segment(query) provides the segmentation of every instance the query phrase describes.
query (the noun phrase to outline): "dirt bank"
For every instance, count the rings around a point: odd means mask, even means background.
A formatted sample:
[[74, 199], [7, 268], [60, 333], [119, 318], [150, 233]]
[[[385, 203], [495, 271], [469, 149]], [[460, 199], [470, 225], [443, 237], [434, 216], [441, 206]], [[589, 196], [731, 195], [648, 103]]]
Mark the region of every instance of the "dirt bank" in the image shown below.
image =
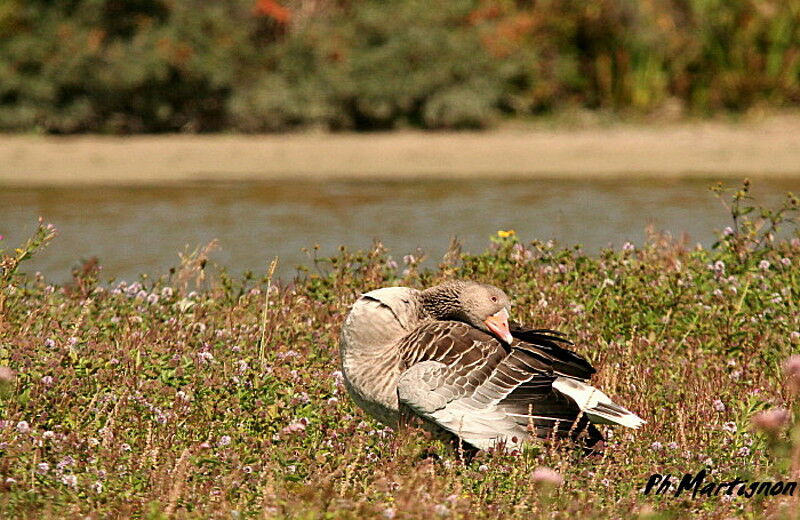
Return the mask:
[[578, 129], [508, 128], [482, 133], [437, 133], [403, 132], [379, 134], [305, 134], [252, 136], [230, 135], [178, 135], [121, 137], [87, 136], [76, 137], [0, 136], [0, 185], [108, 184], [151, 184], [202, 181], [249, 181], [299, 177], [324, 179], [333, 178], [488, 177], [606, 177], [633, 176], [741, 178], [744, 174], [753, 177], [800, 177], [800, 116], [781, 116], [755, 122], [733, 124], [713, 122], [675, 124], [659, 126], [620, 125], [607, 128]]

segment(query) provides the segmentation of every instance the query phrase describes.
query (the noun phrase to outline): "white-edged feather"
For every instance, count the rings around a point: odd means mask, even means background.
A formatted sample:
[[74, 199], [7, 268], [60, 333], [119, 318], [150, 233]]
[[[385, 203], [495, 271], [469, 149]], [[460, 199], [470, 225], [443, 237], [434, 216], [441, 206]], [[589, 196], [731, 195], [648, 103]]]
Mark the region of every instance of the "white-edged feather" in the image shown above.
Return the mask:
[[573, 400], [593, 423], [606, 424], [617, 424], [637, 430], [645, 421], [633, 413], [613, 402], [606, 394], [594, 387], [574, 379], [565, 377], [559, 377], [553, 382], [552, 387], [559, 392]]

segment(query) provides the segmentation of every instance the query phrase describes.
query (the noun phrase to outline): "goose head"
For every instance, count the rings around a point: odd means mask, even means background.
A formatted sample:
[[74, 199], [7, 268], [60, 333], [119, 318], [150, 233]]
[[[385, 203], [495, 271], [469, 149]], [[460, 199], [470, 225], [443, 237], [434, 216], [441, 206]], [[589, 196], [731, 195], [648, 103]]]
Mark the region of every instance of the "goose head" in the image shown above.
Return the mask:
[[509, 314], [508, 310], [511, 305], [509, 297], [500, 289], [496, 287], [471, 281], [452, 281], [433, 287], [422, 292], [422, 310], [437, 320], [454, 320], [464, 322], [478, 329], [493, 335], [505, 342], [510, 344], [513, 339], [510, 332], [508, 321]]

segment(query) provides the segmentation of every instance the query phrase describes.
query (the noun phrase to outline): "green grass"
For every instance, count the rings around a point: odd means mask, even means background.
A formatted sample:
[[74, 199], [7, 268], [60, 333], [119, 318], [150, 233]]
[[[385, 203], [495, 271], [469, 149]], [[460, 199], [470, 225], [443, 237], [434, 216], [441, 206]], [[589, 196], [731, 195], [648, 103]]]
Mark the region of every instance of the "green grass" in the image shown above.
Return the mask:
[[[794, 387], [785, 383], [781, 364], [800, 349], [800, 235], [786, 225], [798, 207], [791, 199], [773, 214], [747, 208], [747, 185], [732, 201], [733, 228], [714, 249], [701, 249], [655, 233], [640, 249], [629, 246], [592, 255], [539, 242], [523, 244], [514, 233], [497, 234], [484, 254], [466, 255], [453, 250], [436, 270], [420, 270], [415, 263], [398, 266], [379, 244], [370, 252], [347, 252], [318, 264], [319, 272], [293, 282], [231, 277], [206, 261], [207, 250], [186, 256], [173, 275], [131, 283], [98, 284], [97, 271], [89, 265], [64, 287], [23, 272], [25, 259], [53, 238], [54, 231], [43, 224], [30, 243], [0, 255], [0, 364], [14, 371], [0, 369], [0, 510], [6, 518], [50, 517], [379, 518], [686, 518], [688, 514], [711, 518], [797, 515], [797, 502], [783, 497], [735, 498], [643, 495], [642, 489], [651, 473], [681, 475], [711, 468], [710, 480], [797, 480], [800, 427], [787, 426], [770, 435], [754, 430], [750, 418], [761, 409], [785, 405], [798, 417]], [[521, 453], [485, 453], [465, 464], [449, 449], [416, 430], [392, 432], [375, 423], [351, 403], [338, 377], [338, 333], [349, 306], [361, 292], [394, 283], [423, 288], [455, 275], [501, 286], [515, 300], [514, 317], [532, 325], [565, 331], [598, 369], [594, 383], [649, 422], [637, 433], [614, 427], [604, 456], [587, 458], [571, 446], [530, 445]], [[564, 478], [562, 485], [548, 488], [530, 477], [537, 467], [552, 468]], [[785, 230], [774, 239], [771, 223]], [[420, 457], [432, 451], [440, 457]]]

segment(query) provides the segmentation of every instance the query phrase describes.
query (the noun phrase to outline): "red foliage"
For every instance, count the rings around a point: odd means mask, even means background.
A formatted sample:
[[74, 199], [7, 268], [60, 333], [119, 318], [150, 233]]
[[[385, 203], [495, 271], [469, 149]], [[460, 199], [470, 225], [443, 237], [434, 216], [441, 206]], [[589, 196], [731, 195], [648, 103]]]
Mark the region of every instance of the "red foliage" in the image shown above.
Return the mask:
[[283, 24], [288, 23], [291, 19], [292, 14], [290, 10], [280, 4], [275, 0], [257, 0], [254, 9], [255, 14], [270, 17]]

